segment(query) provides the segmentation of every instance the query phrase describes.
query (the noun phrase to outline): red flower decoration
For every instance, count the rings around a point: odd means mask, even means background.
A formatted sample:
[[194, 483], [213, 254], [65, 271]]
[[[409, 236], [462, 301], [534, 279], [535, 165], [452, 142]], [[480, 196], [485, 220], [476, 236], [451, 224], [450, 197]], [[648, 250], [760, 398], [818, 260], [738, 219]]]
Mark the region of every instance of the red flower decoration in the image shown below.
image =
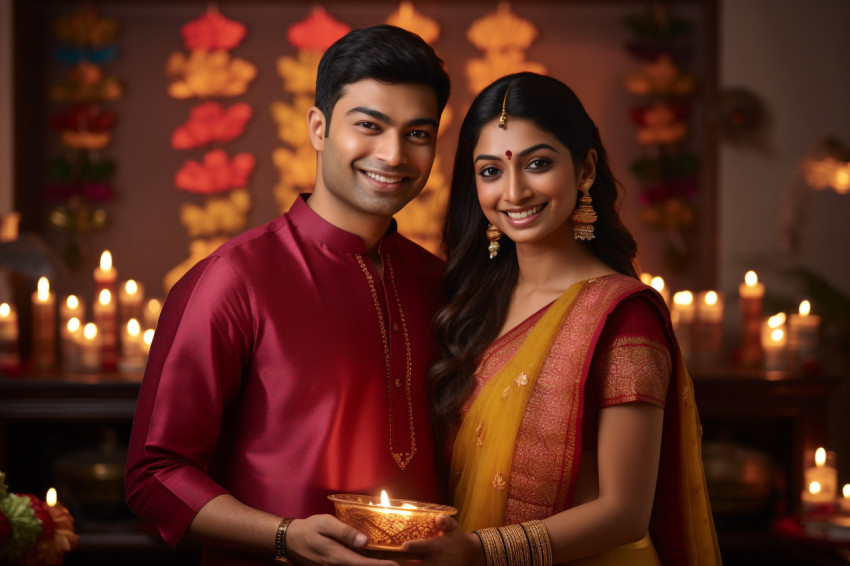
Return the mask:
[[345, 24], [333, 18], [321, 7], [316, 7], [307, 18], [289, 27], [287, 31], [287, 40], [294, 46], [300, 49], [305, 49], [322, 53], [328, 49], [333, 43], [349, 32], [351, 28]]
[[189, 120], [174, 131], [171, 140], [171, 144], [174, 149], [188, 149], [202, 146], [210, 143], [231, 141], [242, 135], [248, 121], [252, 116], [253, 111], [251, 106], [243, 102], [235, 104], [226, 110], [219, 104], [215, 102], [207, 102], [194, 107], [190, 112]]
[[0, 508], [0, 544], [2, 544], [6, 537], [10, 534], [12, 529], [11, 524], [8, 518]]
[[203, 159], [203, 163], [191, 160], [185, 162], [175, 176], [175, 184], [179, 189], [194, 193], [207, 195], [220, 193], [231, 189], [245, 187], [255, 165], [255, 157], [248, 153], [239, 153], [229, 160], [227, 154], [224, 150], [214, 150], [207, 153]]
[[102, 110], [100, 107], [87, 104], [79, 104], [74, 106], [66, 113], [57, 115], [52, 119], [51, 124], [54, 130], [59, 131], [71, 130], [76, 131], [103, 132], [111, 130], [114, 126], [116, 121], [116, 117], [114, 113]]
[[222, 15], [216, 10], [209, 10], [198, 18], [184, 25], [181, 30], [185, 47], [190, 50], [229, 50], [235, 48], [244, 38], [246, 34], [246, 27], [242, 23], [229, 19]]

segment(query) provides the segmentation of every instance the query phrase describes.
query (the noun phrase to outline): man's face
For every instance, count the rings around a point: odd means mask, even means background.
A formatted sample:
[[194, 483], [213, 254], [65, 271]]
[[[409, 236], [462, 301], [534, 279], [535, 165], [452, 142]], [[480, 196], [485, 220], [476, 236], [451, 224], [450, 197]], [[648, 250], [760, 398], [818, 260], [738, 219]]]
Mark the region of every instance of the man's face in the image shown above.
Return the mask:
[[318, 109], [311, 109], [308, 119], [313, 146], [320, 153], [314, 195], [310, 200], [315, 210], [328, 221], [351, 232], [360, 233], [364, 222], [372, 226], [376, 222], [384, 224], [420, 192], [427, 181], [435, 155], [438, 118], [436, 96], [431, 86], [415, 84], [385, 84], [372, 79], [365, 79], [346, 86], [341, 97], [333, 108], [329, 131], [325, 135], [326, 119]]

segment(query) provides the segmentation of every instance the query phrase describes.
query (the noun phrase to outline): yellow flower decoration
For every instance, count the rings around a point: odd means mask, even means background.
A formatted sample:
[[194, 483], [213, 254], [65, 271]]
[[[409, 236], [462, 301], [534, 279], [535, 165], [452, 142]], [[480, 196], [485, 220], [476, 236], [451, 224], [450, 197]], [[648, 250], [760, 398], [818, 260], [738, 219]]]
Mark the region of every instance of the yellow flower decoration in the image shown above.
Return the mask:
[[190, 204], [181, 205], [180, 210], [181, 223], [187, 228], [189, 238], [210, 237], [225, 234], [234, 234], [244, 229], [247, 223], [247, 214], [250, 209], [251, 203], [250, 193], [245, 189], [238, 189], [229, 192], [228, 197], [216, 197], [208, 199], [204, 207]]
[[167, 62], [166, 73], [168, 77], [176, 80], [169, 85], [168, 94], [176, 99], [220, 97], [231, 97], [245, 94], [249, 84], [257, 75], [256, 66], [240, 58], [231, 58], [228, 52], [220, 50], [212, 51], [195, 50], [190, 53], [188, 58], [181, 52], [174, 52]]
[[527, 20], [521, 19], [511, 12], [510, 2], [500, 2], [495, 13], [490, 14], [473, 22], [467, 32], [467, 39], [482, 51], [498, 51], [511, 48], [518, 50], [526, 50], [537, 37], [537, 29]]
[[386, 23], [412, 32], [418, 35], [427, 43], [433, 43], [439, 38], [440, 28], [437, 22], [433, 19], [429, 18], [418, 12], [409, 0], [404, 0], [400, 4], [398, 9], [387, 18]]
[[278, 74], [283, 80], [283, 87], [284, 91], [300, 94], [314, 95], [318, 66], [322, 53], [309, 50], [299, 50], [297, 58], [285, 56], [279, 58], [276, 65]]
[[305, 96], [295, 97], [292, 104], [288, 104], [281, 101], [273, 101], [271, 105], [272, 118], [277, 125], [277, 134], [280, 140], [292, 146], [298, 146], [310, 143], [306, 119], [307, 111], [313, 106], [313, 98]]

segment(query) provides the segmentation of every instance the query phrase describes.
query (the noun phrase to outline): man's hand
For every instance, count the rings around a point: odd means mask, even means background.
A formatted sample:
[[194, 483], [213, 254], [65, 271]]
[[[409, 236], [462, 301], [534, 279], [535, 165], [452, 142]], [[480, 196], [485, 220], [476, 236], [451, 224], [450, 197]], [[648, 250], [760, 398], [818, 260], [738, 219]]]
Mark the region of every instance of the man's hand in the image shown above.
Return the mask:
[[286, 532], [286, 551], [289, 561], [298, 564], [369, 566], [398, 566], [394, 561], [378, 560], [364, 557], [351, 549], [364, 547], [368, 540], [366, 536], [330, 515], [316, 515], [303, 519], [296, 519], [291, 522]]

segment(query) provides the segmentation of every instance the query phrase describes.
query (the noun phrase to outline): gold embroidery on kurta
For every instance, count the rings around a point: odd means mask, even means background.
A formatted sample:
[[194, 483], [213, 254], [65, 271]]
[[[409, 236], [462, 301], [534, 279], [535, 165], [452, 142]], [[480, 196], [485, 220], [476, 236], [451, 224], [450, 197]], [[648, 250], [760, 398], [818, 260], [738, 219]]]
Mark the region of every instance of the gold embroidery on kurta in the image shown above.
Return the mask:
[[527, 375], [523, 372], [522, 372], [516, 377], [515, 382], [516, 384], [521, 387], [527, 385], [528, 383], [528, 379]]

